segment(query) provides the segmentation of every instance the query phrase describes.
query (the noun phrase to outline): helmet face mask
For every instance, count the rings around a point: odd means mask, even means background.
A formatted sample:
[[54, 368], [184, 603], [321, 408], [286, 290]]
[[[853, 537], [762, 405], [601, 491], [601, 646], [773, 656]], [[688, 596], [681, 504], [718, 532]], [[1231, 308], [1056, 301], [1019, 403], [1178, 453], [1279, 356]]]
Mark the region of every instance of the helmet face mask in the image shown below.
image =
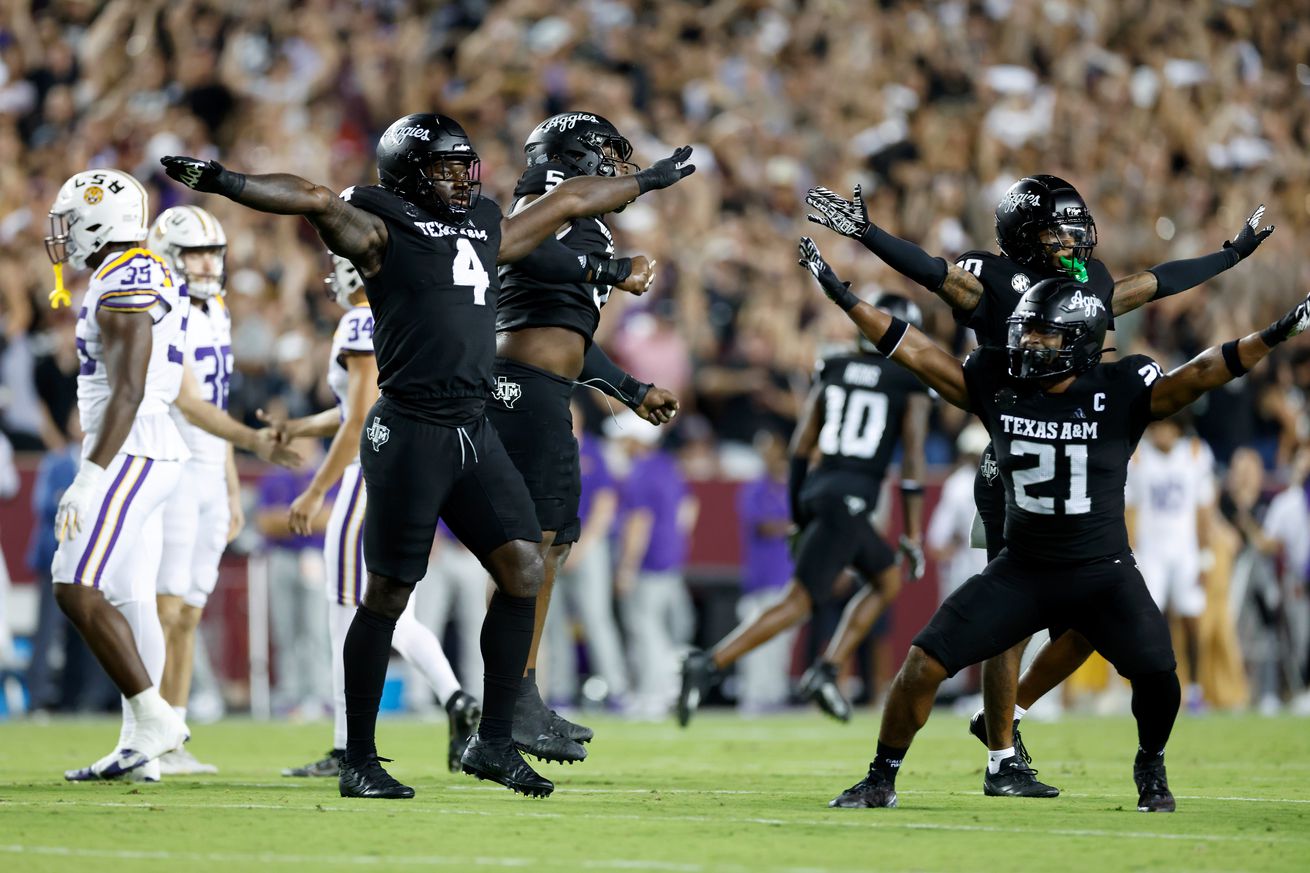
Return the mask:
[[223, 294], [226, 279], [225, 260], [227, 241], [221, 225], [211, 213], [197, 206], [181, 206], [168, 209], [160, 215], [151, 229], [148, 239], [148, 246], [164, 259], [175, 276], [186, 283], [188, 297], [205, 300]]
[[403, 117], [394, 122], [380, 138], [377, 147], [377, 165], [381, 185], [437, 216], [455, 224], [462, 224], [477, 205], [481, 191], [479, 158], [462, 127], [451, 118], [434, 113], [419, 113]]
[[67, 263], [75, 269], [85, 269], [90, 259], [111, 243], [140, 243], [147, 236], [148, 200], [145, 189], [131, 175], [115, 170], [91, 170], [75, 174], [62, 185], [49, 212], [50, 235], [45, 238], [47, 254], [53, 264]]
[[353, 264], [348, 260], [337, 255], [332, 254], [332, 272], [324, 279], [328, 297], [344, 309], [351, 309], [354, 305], [350, 298], [357, 292], [364, 288], [362, 279]]
[[1007, 348], [1009, 375], [1020, 380], [1049, 380], [1082, 373], [1099, 363], [1108, 320], [1105, 304], [1093, 295], [1084, 293], [1079, 282], [1066, 278], [1043, 280], [1028, 290], [1008, 320]]

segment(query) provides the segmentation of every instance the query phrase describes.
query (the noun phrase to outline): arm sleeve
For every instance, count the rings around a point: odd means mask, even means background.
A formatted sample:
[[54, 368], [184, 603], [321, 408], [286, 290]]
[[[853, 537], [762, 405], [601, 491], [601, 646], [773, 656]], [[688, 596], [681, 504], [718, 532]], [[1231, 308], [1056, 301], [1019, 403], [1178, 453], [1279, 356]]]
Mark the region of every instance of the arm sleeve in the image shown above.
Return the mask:
[[895, 270], [930, 291], [936, 291], [941, 287], [947, 276], [948, 265], [944, 258], [931, 256], [916, 244], [896, 237], [870, 223], [869, 228], [860, 239], [861, 243]]
[[582, 371], [577, 381], [581, 384], [591, 384], [633, 409], [640, 406], [652, 385], [640, 382], [625, 372], [612, 362], [598, 344], [592, 342], [586, 351]]
[[589, 281], [591, 272], [585, 254], [574, 251], [552, 236], [544, 240], [535, 249], [516, 263], [517, 267], [532, 277], [546, 282], [566, 284], [579, 284]]
[[1239, 259], [1235, 250], [1230, 248], [1196, 258], [1172, 261], [1151, 267], [1149, 271], [1157, 278], [1157, 289], [1152, 299], [1157, 300], [1185, 291], [1203, 283], [1234, 266]]

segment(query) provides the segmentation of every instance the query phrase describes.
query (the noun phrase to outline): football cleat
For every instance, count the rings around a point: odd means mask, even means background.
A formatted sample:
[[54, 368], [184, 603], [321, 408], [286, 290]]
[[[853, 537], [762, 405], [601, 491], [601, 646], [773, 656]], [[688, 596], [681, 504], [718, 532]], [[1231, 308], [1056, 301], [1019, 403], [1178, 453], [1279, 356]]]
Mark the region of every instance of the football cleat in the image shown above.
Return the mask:
[[543, 798], [549, 796], [555, 787], [552, 782], [536, 773], [521, 756], [513, 739], [485, 740], [475, 733], [464, 753], [461, 763], [462, 772], [476, 777], [480, 780], [490, 780], [527, 796]]
[[681, 671], [681, 685], [677, 705], [677, 716], [680, 726], [686, 727], [707, 693], [720, 680], [721, 675], [710, 654], [702, 650], [693, 650], [684, 659]]
[[894, 783], [870, 764], [868, 773], [864, 778], [829, 802], [829, 808], [895, 808], [898, 804]]
[[[143, 767], [163, 754], [181, 747], [190, 737], [184, 721], [170, 708], [164, 707], [157, 716], [138, 721], [132, 733], [121, 746], [88, 767], [65, 771], [65, 780], [70, 781], [94, 781], [116, 779]], [[159, 772], [157, 768], [153, 768], [145, 774], [139, 774], [141, 781], [159, 781]]]
[[397, 781], [381, 766], [381, 762], [391, 762], [391, 759], [382, 758], [374, 754], [358, 764], [352, 764], [343, 756], [340, 764], [339, 787], [340, 796], [373, 799], [409, 799], [415, 797], [414, 789]]
[[848, 722], [852, 714], [852, 706], [841, 692], [837, 684], [837, 666], [820, 659], [802, 676], [798, 691], [799, 696], [804, 700], [816, 703], [823, 712], [842, 722]]
[[185, 748], [180, 748], [164, 754], [157, 761], [162, 775], [201, 775], [218, 774], [218, 769], [215, 765], [199, 762], [190, 751]]
[[553, 710], [548, 710], [550, 718], [549, 722], [551, 730], [561, 736], [579, 743], [589, 743], [594, 737], [594, 732], [591, 728], [571, 722]]
[[452, 773], [460, 773], [460, 764], [463, 753], [479, 724], [481, 716], [481, 708], [477, 699], [462, 691], [456, 691], [446, 705], [449, 721], [448, 768]]
[[512, 729], [513, 741], [518, 750], [545, 761], [573, 764], [585, 760], [588, 752], [580, 743], [557, 733], [552, 729], [552, 717], [554, 713], [546, 708], [535, 688], [530, 682], [525, 679], [515, 704]]
[[984, 774], [983, 787], [985, 796], [1031, 797], [1036, 798], [1051, 798], [1059, 796], [1060, 792], [1058, 788], [1042, 783], [1036, 779], [1037, 770], [1031, 768], [1020, 755], [1015, 755], [1001, 760], [997, 773], [993, 774], [987, 769]]
[[332, 749], [322, 759], [297, 767], [282, 769], [282, 777], [340, 777], [341, 763], [344, 758], [344, 749]]
[[139, 782], [159, 782], [161, 773], [156, 761], [139, 760], [139, 753], [117, 747], [113, 752], [86, 767], [65, 771], [64, 775], [65, 781], [80, 782], [120, 780]]
[[1138, 812], [1176, 812], [1175, 800], [1168, 786], [1166, 771], [1162, 754], [1144, 762], [1140, 752], [1135, 762], [1133, 777], [1139, 792]]

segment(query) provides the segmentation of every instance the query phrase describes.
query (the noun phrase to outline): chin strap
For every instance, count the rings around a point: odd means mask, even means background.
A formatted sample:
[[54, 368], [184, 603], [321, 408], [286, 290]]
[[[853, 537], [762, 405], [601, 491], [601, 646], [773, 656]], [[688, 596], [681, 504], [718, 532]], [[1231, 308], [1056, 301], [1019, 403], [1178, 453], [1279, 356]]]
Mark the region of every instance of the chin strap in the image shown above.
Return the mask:
[[58, 309], [62, 306], [71, 307], [71, 297], [64, 284], [62, 263], [54, 263], [53, 268], [55, 280], [55, 286], [48, 296], [49, 302], [52, 309]]

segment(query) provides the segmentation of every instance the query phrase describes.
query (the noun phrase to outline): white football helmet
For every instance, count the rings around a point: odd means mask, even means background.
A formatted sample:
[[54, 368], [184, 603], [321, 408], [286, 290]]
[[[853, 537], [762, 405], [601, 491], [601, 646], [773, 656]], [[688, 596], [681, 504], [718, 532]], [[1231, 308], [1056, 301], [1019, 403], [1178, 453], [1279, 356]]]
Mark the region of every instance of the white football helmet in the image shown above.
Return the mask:
[[178, 206], [167, 210], [159, 216], [149, 233], [148, 246], [164, 259], [172, 272], [186, 282], [188, 297], [206, 299], [223, 293], [226, 275], [224, 270], [215, 278], [202, 279], [189, 276], [183, 262], [184, 250], [198, 248], [220, 248], [220, 259], [225, 257], [227, 241], [221, 225], [211, 213], [197, 206]]
[[353, 306], [349, 298], [364, 287], [361, 277], [352, 262], [333, 253], [332, 257], [333, 271], [325, 280], [328, 290], [329, 297], [335, 300], [342, 308], [349, 309]]
[[146, 238], [148, 226], [148, 196], [144, 187], [131, 175], [117, 170], [103, 169], [80, 172], [74, 175], [62, 185], [49, 212], [51, 233], [45, 239], [48, 256], [55, 265], [66, 262], [76, 269], [85, 269], [88, 259], [110, 243], [139, 243]]

